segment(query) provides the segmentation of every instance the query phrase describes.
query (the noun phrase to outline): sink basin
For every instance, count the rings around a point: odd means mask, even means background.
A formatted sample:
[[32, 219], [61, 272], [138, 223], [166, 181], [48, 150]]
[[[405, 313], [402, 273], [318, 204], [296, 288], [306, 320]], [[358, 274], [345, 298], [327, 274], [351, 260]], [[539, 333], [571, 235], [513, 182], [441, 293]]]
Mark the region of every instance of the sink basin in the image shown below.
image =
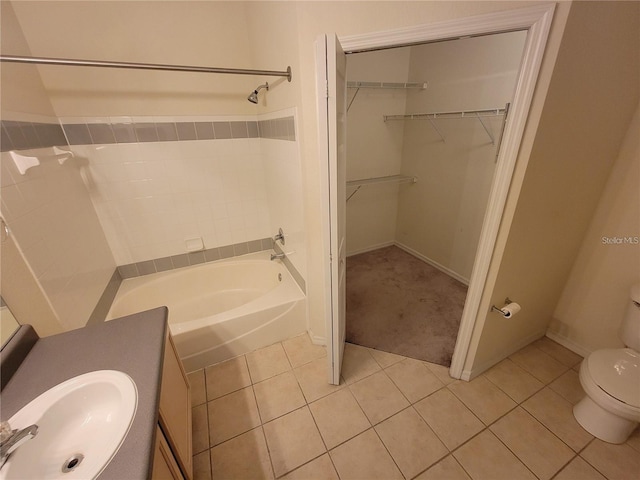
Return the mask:
[[87, 479], [97, 477], [103, 470], [118, 450], [129, 430], [137, 408], [137, 389], [132, 379], [122, 371], [100, 370], [77, 376], [50, 389], [25, 406], [8, 420], [12, 429], [21, 429], [36, 423], [39, 427], [37, 435], [23, 444], [14, 451], [0, 471], [0, 479]]

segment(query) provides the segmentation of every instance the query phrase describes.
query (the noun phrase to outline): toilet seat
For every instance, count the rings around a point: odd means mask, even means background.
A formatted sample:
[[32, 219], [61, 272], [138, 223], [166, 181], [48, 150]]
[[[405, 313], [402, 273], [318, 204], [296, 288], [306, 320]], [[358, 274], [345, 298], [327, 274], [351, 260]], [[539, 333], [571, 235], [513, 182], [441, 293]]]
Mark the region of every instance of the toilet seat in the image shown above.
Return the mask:
[[593, 352], [587, 359], [589, 375], [595, 384], [606, 393], [615, 399], [631, 407], [640, 411], [640, 355], [632, 349], [626, 348], [622, 349], [604, 349]]

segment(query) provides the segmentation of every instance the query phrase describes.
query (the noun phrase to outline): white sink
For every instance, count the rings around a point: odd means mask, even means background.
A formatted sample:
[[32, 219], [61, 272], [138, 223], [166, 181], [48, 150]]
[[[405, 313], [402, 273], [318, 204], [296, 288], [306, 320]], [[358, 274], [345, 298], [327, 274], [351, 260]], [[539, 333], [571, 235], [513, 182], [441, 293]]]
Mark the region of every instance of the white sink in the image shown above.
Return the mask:
[[37, 435], [23, 444], [14, 451], [0, 471], [0, 480], [8, 479], [93, 479], [99, 475], [117, 452], [128, 432], [137, 408], [137, 389], [132, 379], [123, 372], [102, 369], [75, 377], [48, 390], [24, 407], [8, 420], [12, 429], [21, 429], [36, 423], [38, 427]]

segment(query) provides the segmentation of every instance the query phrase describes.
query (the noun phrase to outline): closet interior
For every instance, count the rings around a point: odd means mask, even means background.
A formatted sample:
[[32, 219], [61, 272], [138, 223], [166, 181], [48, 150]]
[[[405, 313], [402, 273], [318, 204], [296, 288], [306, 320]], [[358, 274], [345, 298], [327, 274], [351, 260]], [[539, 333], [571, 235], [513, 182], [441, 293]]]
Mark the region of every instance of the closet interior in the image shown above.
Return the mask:
[[520, 67], [526, 32], [504, 33], [353, 54], [347, 57], [347, 285], [347, 342], [449, 366], [451, 359], [495, 171], [497, 154]]

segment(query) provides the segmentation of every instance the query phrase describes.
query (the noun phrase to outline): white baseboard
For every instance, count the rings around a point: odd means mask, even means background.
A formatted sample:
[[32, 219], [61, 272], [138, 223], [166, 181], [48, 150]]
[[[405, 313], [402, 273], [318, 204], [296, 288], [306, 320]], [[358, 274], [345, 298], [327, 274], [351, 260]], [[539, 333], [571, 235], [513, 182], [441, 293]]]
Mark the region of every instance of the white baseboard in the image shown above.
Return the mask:
[[308, 332], [309, 338], [310, 336], [311, 342], [315, 345], [326, 346], [326, 338], [325, 336], [321, 336], [315, 335], [311, 329], [309, 329]]
[[469, 381], [477, 377], [514, 353], [528, 345], [534, 341], [546, 335], [544, 330], [535, 333], [510, 346], [509, 349], [493, 357], [480, 365], [476, 366], [470, 370], [464, 368], [461, 377], [462, 380]]
[[366, 247], [365, 248], [350, 252], [347, 252], [347, 257], [348, 257], [376, 250], [382, 248], [390, 246], [395, 244], [394, 240], [389, 242], [386, 242]]
[[462, 276], [456, 272], [423, 255], [415, 250], [403, 244], [398, 242], [394, 242], [396, 246], [400, 248], [410, 254], [418, 258], [446, 274], [459, 281], [467, 286], [469, 285], [469, 279]]
[[585, 358], [593, 352], [586, 348], [579, 345], [563, 336], [548, 330], [546, 333], [546, 336], [575, 353]]

